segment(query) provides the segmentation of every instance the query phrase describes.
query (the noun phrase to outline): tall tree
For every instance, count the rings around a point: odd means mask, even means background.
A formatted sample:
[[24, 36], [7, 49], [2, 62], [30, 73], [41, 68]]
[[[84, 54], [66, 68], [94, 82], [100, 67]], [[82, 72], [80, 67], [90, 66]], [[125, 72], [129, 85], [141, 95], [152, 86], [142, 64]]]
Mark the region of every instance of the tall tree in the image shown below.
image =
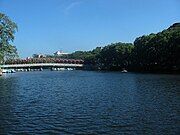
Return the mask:
[[16, 47], [11, 44], [14, 40], [15, 36], [14, 38], [14, 35], [17, 30], [17, 26], [16, 23], [13, 22], [9, 17], [2, 13], [0, 13], [0, 63], [4, 62], [7, 59], [12, 59], [18, 56]]
[[180, 70], [180, 23], [175, 23], [167, 29], [162, 31], [156, 34], [152, 34], [144, 36], [137, 38], [136, 39], [134, 42], [134, 48], [132, 56], [133, 56], [133, 66], [137, 69], [143, 71], [141, 70], [150, 71], [165, 71]]

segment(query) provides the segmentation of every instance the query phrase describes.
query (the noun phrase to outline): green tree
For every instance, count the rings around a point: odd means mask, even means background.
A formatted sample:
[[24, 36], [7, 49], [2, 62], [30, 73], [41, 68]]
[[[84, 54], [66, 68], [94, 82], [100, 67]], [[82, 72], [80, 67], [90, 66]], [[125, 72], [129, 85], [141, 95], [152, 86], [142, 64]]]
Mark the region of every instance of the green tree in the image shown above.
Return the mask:
[[179, 70], [180, 68], [180, 23], [175, 23], [167, 29], [160, 32], [156, 34], [152, 34], [144, 36], [137, 38], [136, 39], [134, 42], [134, 46], [135, 46], [132, 54], [133, 58], [133, 66], [136, 70], [147, 71], [166, 71]]
[[131, 62], [130, 56], [133, 48], [133, 44], [129, 43], [124, 43], [118, 42], [120, 43], [115, 43], [104, 47], [100, 53], [100, 55], [99, 53], [100, 61], [101, 65], [100, 63], [102, 69], [111, 70], [122, 70], [124, 68], [128, 68], [128, 67]]
[[14, 35], [17, 30], [17, 25], [12, 21], [11, 21], [9, 17], [2, 13], [0, 13], [0, 61], [1, 63], [8, 59], [12, 59], [18, 56], [16, 47], [11, 44], [14, 40]]

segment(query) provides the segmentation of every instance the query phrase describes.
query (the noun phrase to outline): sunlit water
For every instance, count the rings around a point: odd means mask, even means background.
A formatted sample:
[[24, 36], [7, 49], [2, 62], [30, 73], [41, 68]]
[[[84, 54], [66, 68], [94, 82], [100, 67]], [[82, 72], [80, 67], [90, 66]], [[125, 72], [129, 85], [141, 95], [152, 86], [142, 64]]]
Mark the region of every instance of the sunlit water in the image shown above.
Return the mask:
[[94, 134], [112, 135], [127, 134], [143, 134], [170, 134], [175, 135], [179, 134], [179, 122], [180, 98], [179, 94], [180, 88], [180, 76], [178, 75], [143, 74], [112, 72], [71, 71], [53, 72], [47, 71], [49, 72], [39, 72], [17, 73], [0, 77], [0, 134], [49, 134], [61, 134], [59, 135], [70, 134]]

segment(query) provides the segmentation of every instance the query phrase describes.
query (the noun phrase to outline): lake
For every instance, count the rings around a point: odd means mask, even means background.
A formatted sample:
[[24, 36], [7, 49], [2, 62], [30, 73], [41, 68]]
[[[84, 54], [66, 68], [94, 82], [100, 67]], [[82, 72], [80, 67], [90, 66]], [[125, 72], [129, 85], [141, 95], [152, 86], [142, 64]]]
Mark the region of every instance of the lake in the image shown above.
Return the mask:
[[0, 134], [33, 134], [37, 134], [84, 135], [88, 134], [97, 135], [101, 134], [106, 135], [133, 134], [142, 135], [147, 134], [172, 135], [176, 135], [180, 133], [179, 130], [180, 120], [179, 116], [180, 104], [180, 75], [150, 74], [131, 73], [111, 72], [76, 71], [62, 71], [58, 72], [46, 71], [41, 72], [28, 72], [5, 75], [0, 78]]

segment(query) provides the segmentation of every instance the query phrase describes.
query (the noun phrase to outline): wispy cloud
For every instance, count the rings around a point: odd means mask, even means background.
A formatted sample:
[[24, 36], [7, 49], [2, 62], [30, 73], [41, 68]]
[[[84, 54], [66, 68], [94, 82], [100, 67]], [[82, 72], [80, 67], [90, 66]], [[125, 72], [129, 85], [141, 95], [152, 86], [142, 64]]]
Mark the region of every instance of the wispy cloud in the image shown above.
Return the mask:
[[64, 10], [64, 13], [66, 14], [70, 14], [68, 13], [74, 8], [82, 3], [82, 1], [73, 1], [75, 2], [71, 2]]

